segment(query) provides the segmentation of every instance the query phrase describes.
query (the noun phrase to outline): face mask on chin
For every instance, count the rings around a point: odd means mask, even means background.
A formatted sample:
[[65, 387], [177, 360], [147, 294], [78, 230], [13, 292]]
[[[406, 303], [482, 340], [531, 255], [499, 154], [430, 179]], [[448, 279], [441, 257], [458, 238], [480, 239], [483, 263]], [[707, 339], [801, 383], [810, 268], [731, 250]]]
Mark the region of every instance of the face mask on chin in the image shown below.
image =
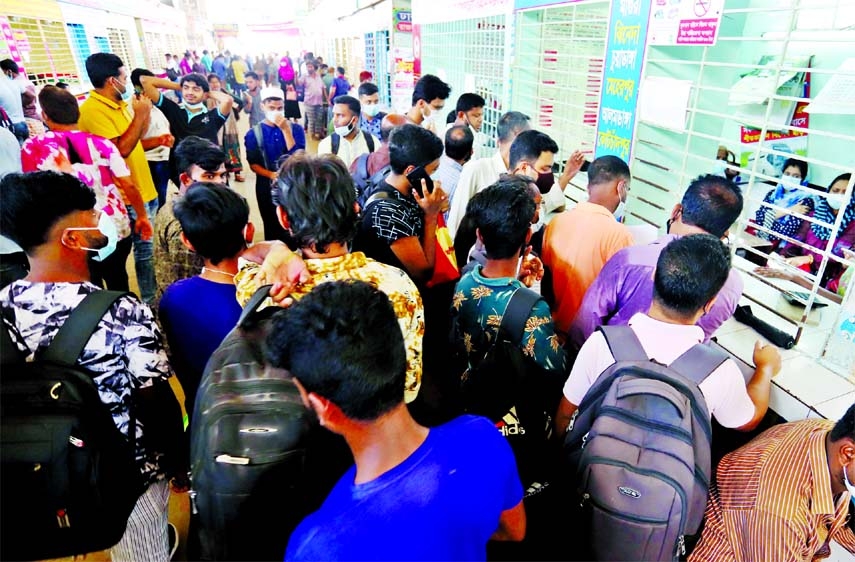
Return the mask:
[[118, 89], [114, 84], [113, 88], [123, 101], [127, 102], [130, 101], [132, 94], [131, 90], [125, 85], [123, 91]]
[[619, 204], [614, 213], [615, 218], [619, 222], [624, 222], [625, 214], [626, 200], [627, 196], [625, 191], [624, 196], [620, 198]]
[[206, 106], [204, 102], [192, 103], [184, 102], [184, 105], [185, 109], [192, 111], [198, 111], [203, 109], [207, 107]]
[[352, 133], [355, 127], [354, 119], [349, 124], [345, 126], [339, 126], [334, 128], [335, 133], [341, 137], [346, 137]]

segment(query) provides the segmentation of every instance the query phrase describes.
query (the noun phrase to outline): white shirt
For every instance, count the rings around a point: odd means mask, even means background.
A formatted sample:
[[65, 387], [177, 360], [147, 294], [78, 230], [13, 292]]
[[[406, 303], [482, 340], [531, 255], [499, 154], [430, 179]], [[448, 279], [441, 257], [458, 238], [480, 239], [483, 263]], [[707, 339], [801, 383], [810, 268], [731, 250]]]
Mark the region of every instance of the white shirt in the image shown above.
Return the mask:
[[19, 173], [22, 171], [21, 150], [21, 146], [13, 133], [4, 127], [0, 127], [0, 178], [10, 173]]
[[[698, 386], [706, 401], [709, 413], [724, 427], [737, 428], [746, 424], [754, 417], [755, 407], [748, 394], [742, 372], [732, 359], [728, 359]], [[627, 324], [633, 329], [643, 348], [650, 358], [662, 364], [670, 364], [689, 349], [704, 340], [704, 332], [699, 326], [670, 324], [651, 318], [645, 314], [636, 313]], [[562, 392], [570, 403], [578, 406], [588, 391], [603, 371], [616, 362], [601, 332], [597, 331], [583, 344]]]
[[[344, 162], [345, 166], [349, 168], [352, 162], [363, 154], [368, 154], [369, 150], [365, 137], [366, 133], [360, 130], [352, 142], [343, 137], [340, 138], [339, 148], [337, 156]], [[332, 134], [321, 140], [318, 146], [317, 155], [332, 154]], [[380, 140], [372, 135], [368, 135], [373, 139], [375, 152], [380, 146]]]
[[0, 105], [6, 112], [13, 124], [24, 122], [23, 104], [21, 95], [22, 91], [17, 82], [8, 78], [5, 74], [0, 73]]
[[[164, 135], [171, 134], [170, 126], [168, 120], [159, 108], [152, 106], [149, 126], [142, 138], [147, 139]], [[144, 152], [148, 161], [165, 161], [169, 159], [170, 152], [170, 148], [166, 146], [159, 146]]]
[[469, 200], [476, 194], [496, 182], [502, 174], [509, 173], [498, 150], [492, 157], [471, 161], [464, 165], [453, 196], [450, 200], [450, 209], [448, 215], [447, 226], [452, 237], [456, 236], [456, 231], [464, 217]]

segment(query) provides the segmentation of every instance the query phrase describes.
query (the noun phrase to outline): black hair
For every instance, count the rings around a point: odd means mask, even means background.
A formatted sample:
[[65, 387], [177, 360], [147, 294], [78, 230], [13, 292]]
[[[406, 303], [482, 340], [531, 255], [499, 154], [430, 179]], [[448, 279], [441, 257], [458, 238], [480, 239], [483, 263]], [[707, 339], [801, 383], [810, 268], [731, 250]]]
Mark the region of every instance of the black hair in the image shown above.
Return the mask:
[[668, 243], [659, 256], [654, 275], [654, 299], [670, 311], [683, 318], [691, 318], [714, 297], [718, 294], [729, 276], [731, 262], [729, 253], [721, 240], [710, 234], [695, 234], [675, 239]]
[[209, 54], [209, 51], [206, 49], [204, 49], [203, 51], [203, 55], [204, 53], [205, 55]]
[[47, 117], [56, 124], [72, 125], [78, 122], [80, 114], [79, 105], [77, 99], [70, 91], [51, 85], [45, 85], [41, 90], [38, 95], [39, 104]]
[[244, 74], [244, 78], [251, 78], [257, 81], [261, 80], [260, 79], [257, 73], [253, 71], [249, 71], [245, 73]]
[[827, 191], [831, 192], [830, 191], [834, 184], [840, 181], [844, 181], [848, 183], [851, 180], [852, 174], [848, 172], [841, 174], [835, 178], [830, 182]]
[[389, 138], [396, 127], [391, 121], [385, 118], [381, 120], [380, 131], [380, 138], [381, 142], [388, 142]]
[[447, 130], [445, 136], [445, 154], [450, 158], [456, 160], [461, 160], [470, 158], [472, 154], [472, 150], [474, 142], [474, 136], [469, 127], [464, 125], [451, 127]]
[[800, 171], [802, 181], [807, 179], [808, 169], [808, 163], [804, 160], [793, 158], [788, 158], [784, 163], [781, 169], [782, 174], [788, 167], [792, 166], [797, 167]]
[[12, 59], [8, 58], [0, 61], [0, 68], [3, 72], [10, 71], [14, 73], [15, 75], [19, 74], [20, 70], [18, 64]]
[[448, 112], [446, 119], [446, 124], [450, 124], [455, 123], [457, 114], [456, 110], [452, 110]]
[[587, 173], [589, 186], [593, 186], [608, 183], [612, 181], [624, 179], [628, 180], [631, 179], [631, 173], [627, 163], [617, 156], [607, 155], [595, 159], [588, 167]]
[[197, 73], [191, 73], [183, 76], [180, 81], [180, 85], [182, 88], [184, 84], [188, 82], [192, 82], [201, 88], [206, 93], [210, 91], [210, 88], [206, 77], [201, 74]]
[[440, 99], [444, 100], [448, 98], [451, 91], [451, 87], [436, 76], [430, 74], [426, 74], [419, 79], [415, 86], [412, 96], [412, 105], [415, 106], [419, 100], [423, 100], [428, 103], [435, 99]]
[[95, 88], [103, 88], [109, 78], [120, 76], [120, 68], [125, 65], [117, 55], [110, 53], [96, 53], [91, 55], [86, 59], [85, 66], [89, 80]]
[[841, 419], [836, 422], [829, 435], [830, 441], [835, 442], [845, 438], [855, 441], [855, 403], [848, 408], [848, 409]]
[[365, 82], [360, 84], [358, 88], [358, 96], [369, 96], [374, 94], [379, 93], [379, 89], [376, 84], [369, 82]]
[[520, 133], [514, 140], [510, 148], [509, 157], [509, 167], [512, 171], [520, 162], [524, 161], [533, 165], [543, 152], [550, 152], [554, 154], [558, 152], [558, 145], [551, 137], [542, 132], [534, 130], [528, 130]]
[[69, 88], [69, 84], [66, 84], [68, 83], [61, 81], [59, 81], [55, 83], [55, 86], [61, 89], [67, 90]]
[[743, 196], [740, 189], [731, 181], [723, 177], [712, 175], [702, 175], [691, 182], [681, 201], [683, 223], [695, 226], [718, 238], [723, 237], [725, 233], [741, 214], [743, 207]]
[[438, 159], [442, 155], [443, 149], [442, 141], [433, 133], [422, 127], [412, 124], [407, 124], [394, 128], [389, 138], [390, 167], [397, 174], [403, 174], [407, 166], [425, 166]]
[[130, 78], [132, 85], [136, 87], [142, 87], [140, 76], [155, 76], [154, 73], [147, 69], [141, 68], [135, 68], [131, 73]]
[[485, 107], [486, 103], [483, 97], [474, 93], [463, 93], [458, 98], [456, 106], [456, 112], [467, 112], [475, 108]]
[[352, 241], [357, 232], [358, 218], [355, 207], [356, 193], [352, 178], [341, 160], [332, 156], [312, 156], [303, 152], [290, 156], [281, 166], [273, 193], [275, 203], [283, 208], [287, 216], [291, 233], [300, 248], [314, 247], [315, 252], [324, 253], [332, 243], [346, 244]]
[[509, 111], [501, 116], [497, 126], [497, 136], [499, 141], [504, 142], [509, 140], [513, 135], [529, 128], [530, 117], [518, 111]]
[[503, 175], [497, 182], [475, 195], [467, 206], [467, 215], [471, 215], [473, 226], [479, 231], [485, 247], [487, 258], [492, 259], [506, 259], [512, 257], [523, 248], [537, 208], [528, 188], [529, 179], [511, 175]]
[[336, 72], [341, 75], [343, 75], [345, 74], [345, 70], [343, 67], [339, 66], [337, 67], [336, 68]]
[[365, 282], [350, 280], [321, 283], [307, 295], [288, 308], [276, 313], [265, 346], [265, 357], [273, 367], [287, 370], [296, 378], [308, 393], [313, 393], [332, 402], [351, 420], [372, 421], [403, 403], [407, 362], [404, 340], [394, 309], [387, 295]]
[[360, 101], [356, 98], [348, 95], [342, 95], [334, 98], [334, 104], [342, 104], [347, 106], [351, 113], [355, 116], [359, 116], [361, 113], [361, 105]]
[[37, 248], [47, 242], [49, 232], [58, 221], [74, 212], [92, 210], [96, 201], [94, 191], [85, 185], [75, 175], [46, 171], [39, 171], [24, 174], [18, 173], [7, 174], [0, 181], [0, 234], [14, 241], [29, 255]]
[[226, 161], [226, 155], [221, 147], [207, 139], [196, 136], [188, 136], [181, 141], [175, 148], [175, 160], [178, 172], [189, 174], [191, 169], [194, 165], [198, 166], [208, 172], [216, 172]]
[[185, 194], [176, 200], [173, 207], [173, 212], [187, 238], [192, 245], [196, 253], [216, 265], [224, 259], [235, 257], [244, 250], [246, 244], [243, 232], [249, 220], [249, 208], [246, 199], [228, 187], [217, 184], [204, 182], [195, 182], [189, 186]]
[[207, 80], [208, 80], [210, 84], [210, 80], [215, 79], [216, 79], [221, 82], [220, 78], [217, 74], [213, 73], [209, 73], [207, 76]]

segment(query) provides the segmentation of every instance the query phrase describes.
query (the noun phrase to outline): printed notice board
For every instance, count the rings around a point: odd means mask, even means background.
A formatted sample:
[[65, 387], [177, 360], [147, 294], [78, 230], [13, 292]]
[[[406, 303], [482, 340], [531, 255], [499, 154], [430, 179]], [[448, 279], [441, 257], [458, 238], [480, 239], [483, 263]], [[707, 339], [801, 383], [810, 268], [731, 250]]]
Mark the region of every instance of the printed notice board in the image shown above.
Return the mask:
[[613, 0], [611, 10], [597, 128], [595, 156], [614, 155], [629, 163], [635, 126], [639, 83], [641, 77], [651, 0]]

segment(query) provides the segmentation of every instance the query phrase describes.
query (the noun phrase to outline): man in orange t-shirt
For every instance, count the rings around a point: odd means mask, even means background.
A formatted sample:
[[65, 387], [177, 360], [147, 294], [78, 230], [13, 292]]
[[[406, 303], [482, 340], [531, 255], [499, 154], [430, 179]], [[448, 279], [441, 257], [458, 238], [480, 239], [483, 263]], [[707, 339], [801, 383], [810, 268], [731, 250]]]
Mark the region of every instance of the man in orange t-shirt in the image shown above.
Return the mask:
[[576, 207], [555, 217], [547, 226], [545, 231], [542, 258], [552, 275], [552, 287], [555, 298], [553, 317], [557, 330], [566, 334], [580, 307], [585, 293], [605, 264], [616, 252], [632, 244], [633, 240], [629, 229], [620, 222], [628, 194], [631, 177], [628, 165], [620, 158], [613, 156], [603, 156], [593, 161], [588, 168], [588, 201], [579, 203]]

